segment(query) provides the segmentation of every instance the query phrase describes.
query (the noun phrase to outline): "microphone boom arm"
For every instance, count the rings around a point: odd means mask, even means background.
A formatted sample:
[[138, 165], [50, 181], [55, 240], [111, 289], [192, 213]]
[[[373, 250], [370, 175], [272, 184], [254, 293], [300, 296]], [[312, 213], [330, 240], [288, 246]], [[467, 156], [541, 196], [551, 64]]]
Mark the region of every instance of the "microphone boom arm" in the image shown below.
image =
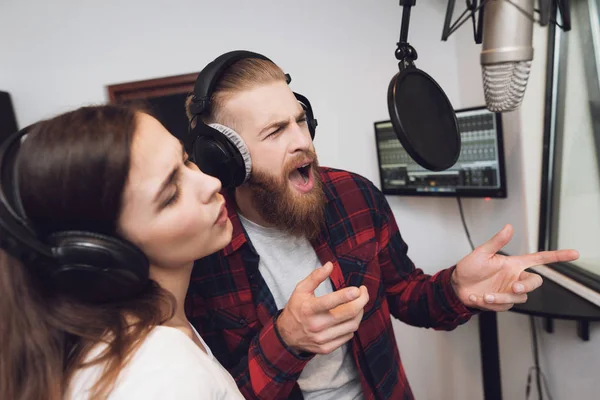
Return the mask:
[[419, 57], [416, 51], [408, 42], [408, 32], [409, 28], [411, 7], [416, 6], [416, 0], [400, 0], [399, 5], [403, 7], [400, 36], [395, 54], [396, 57], [399, 62], [398, 66], [401, 71], [410, 66], [414, 66], [414, 61]]

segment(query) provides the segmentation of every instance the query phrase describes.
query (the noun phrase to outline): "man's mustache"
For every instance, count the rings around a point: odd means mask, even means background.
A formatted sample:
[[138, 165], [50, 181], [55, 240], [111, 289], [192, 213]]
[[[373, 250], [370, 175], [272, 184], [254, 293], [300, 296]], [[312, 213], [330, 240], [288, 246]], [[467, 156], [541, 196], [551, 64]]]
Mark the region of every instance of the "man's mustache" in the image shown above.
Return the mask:
[[294, 158], [289, 161], [284, 169], [284, 175], [283, 173], [284, 179], [297, 168], [299, 162], [302, 162], [308, 159], [310, 163], [314, 165], [317, 158], [316, 153], [311, 150], [307, 150], [301, 152], [294, 156]]
[[296, 169], [299, 162], [308, 159], [312, 163], [312, 167], [315, 168], [317, 162], [318, 162], [316, 153], [309, 149], [297, 154], [285, 164], [281, 177], [268, 172], [260, 172], [253, 174], [251, 173], [250, 177], [247, 183], [249, 186], [260, 187], [264, 189], [271, 189], [263, 182], [264, 176], [270, 176], [274, 180], [278, 181], [281, 186], [285, 185], [290, 174]]

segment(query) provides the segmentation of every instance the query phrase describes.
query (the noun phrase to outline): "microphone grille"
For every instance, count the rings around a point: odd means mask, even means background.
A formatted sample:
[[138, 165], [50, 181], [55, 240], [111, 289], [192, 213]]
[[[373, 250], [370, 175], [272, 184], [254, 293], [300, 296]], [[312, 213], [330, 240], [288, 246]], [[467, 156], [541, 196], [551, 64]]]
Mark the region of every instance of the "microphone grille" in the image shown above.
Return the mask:
[[511, 111], [520, 107], [523, 99], [531, 67], [531, 61], [513, 61], [503, 63], [482, 65], [482, 69], [484, 92], [486, 104], [488, 109], [493, 112], [498, 112]]

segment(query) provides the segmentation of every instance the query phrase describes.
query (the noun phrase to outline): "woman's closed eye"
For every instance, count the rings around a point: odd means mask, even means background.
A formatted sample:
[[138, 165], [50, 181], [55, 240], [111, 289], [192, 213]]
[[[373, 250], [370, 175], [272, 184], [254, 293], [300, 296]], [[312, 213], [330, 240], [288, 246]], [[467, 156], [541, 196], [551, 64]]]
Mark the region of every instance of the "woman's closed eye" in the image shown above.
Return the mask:
[[167, 199], [162, 205], [162, 208], [165, 208], [171, 206], [175, 204], [179, 198], [181, 190], [179, 182], [178, 181], [174, 183], [174, 187], [175, 189], [174, 191]]
[[[176, 178], [173, 183], [175, 189], [173, 193], [162, 205], [163, 208], [176, 204], [176, 203], [179, 198], [181, 190], [180, 179], [180, 174], [178, 171]], [[184, 156], [184, 165], [189, 168], [197, 169], [197, 167], [189, 158], [186, 153]]]

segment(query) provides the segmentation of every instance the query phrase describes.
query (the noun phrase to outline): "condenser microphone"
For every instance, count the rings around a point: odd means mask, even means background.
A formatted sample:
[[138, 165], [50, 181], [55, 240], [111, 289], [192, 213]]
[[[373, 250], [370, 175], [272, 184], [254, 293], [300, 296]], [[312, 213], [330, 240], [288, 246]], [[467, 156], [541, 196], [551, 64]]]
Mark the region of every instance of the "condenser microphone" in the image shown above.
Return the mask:
[[534, 52], [532, 48], [534, 0], [487, 0], [484, 5], [481, 61], [484, 92], [486, 105], [489, 110], [495, 112], [511, 111], [520, 107], [524, 96], [529, 75]]

